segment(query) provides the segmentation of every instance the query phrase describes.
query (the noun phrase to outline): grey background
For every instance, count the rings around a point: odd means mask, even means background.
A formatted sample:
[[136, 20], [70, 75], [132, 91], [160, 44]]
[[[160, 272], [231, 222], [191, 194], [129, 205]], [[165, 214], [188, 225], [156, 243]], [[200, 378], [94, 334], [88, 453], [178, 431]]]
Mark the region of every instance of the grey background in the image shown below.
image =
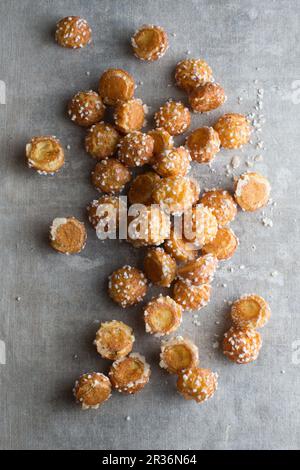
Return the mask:
[[[0, 448], [37, 449], [294, 449], [299, 447], [300, 368], [296, 341], [300, 339], [299, 302], [299, 116], [299, 30], [300, 2], [296, 0], [199, 1], [151, 0], [62, 1], [2, 0], [0, 4], [0, 77], [7, 85], [7, 105], [0, 105], [1, 223], [1, 285], [0, 338], [6, 345], [6, 365], [0, 364]], [[203, 188], [217, 186], [232, 188], [232, 177], [225, 176], [225, 168], [234, 155], [239, 155], [243, 163], [234, 173], [239, 174], [247, 169], [245, 162], [260, 152], [264, 159], [254, 167], [270, 178], [275, 205], [270, 205], [263, 213], [273, 221], [273, 228], [262, 225], [262, 213], [240, 213], [232, 226], [242, 242], [234, 257], [217, 271], [211, 303], [199, 313], [200, 326], [194, 325], [192, 313], [186, 313], [181, 331], [191, 337], [199, 347], [201, 364], [219, 372], [219, 389], [214, 398], [201, 406], [185, 401], [176, 393], [174, 378], [158, 368], [159, 341], [145, 334], [140, 306], [124, 311], [110, 301], [105, 291], [107, 275], [125, 262], [141, 266], [142, 254], [125, 243], [98, 241], [89, 226], [87, 247], [82, 254], [68, 257], [57, 254], [48, 247], [47, 228], [55, 216], [74, 215], [86, 221], [85, 205], [97, 195], [88, 181], [94, 163], [83, 150], [84, 131], [71, 123], [65, 116], [66, 101], [78, 90], [96, 88], [99, 76], [107, 67], [118, 66], [132, 73], [139, 84], [135, 93], [155, 109], [169, 97], [185, 99], [184, 94], [172, 86], [174, 65], [190, 50], [192, 56], [205, 58], [213, 68], [215, 78], [223, 84], [228, 96], [226, 106], [208, 115], [193, 116], [192, 128], [211, 123], [225, 111], [252, 113], [257, 101], [257, 88], [264, 88], [263, 111], [267, 122], [243, 151], [221, 151], [213, 165], [213, 172], [207, 167], [193, 166], [192, 174], [197, 176]], [[74, 380], [82, 373], [91, 370], [107, 371], [109, 364], [98, 357], [92, 344], [99, 320], [121, 319], [134, 327], [136, 335], [135, 350], [145, 354], [152, 367], [151, 383], [136, 397], [116, 395], [99, 410], [83, 412], [74, 404], [71, 392]], [[214, 344], [228, 326], [228, 302], [246, 292], [257, 292], [269, 300], [274, 315], [262, 332], [264, 346], [256, 364], [240, 366], [229, 363]], [[55, 177], [39, 176], [24, 166], [24, 148], [31, 135], [54, 134], [72, 149], [66, 150], [67, 164]], [[132, 32], [142, 23], [156, 23], [166, 28], [170, 37], [170, 49], [161, 61], [151, 64], [143, 63], [132, 57], [129, 42]], [[64, 50], [54, 43], [53, 34], [56, 21], [69, 14], [87, 17], [93, 30], [93, 45], [79, 51]], [[257, 136], [265, 142], [265, 150], [255, 150]]]

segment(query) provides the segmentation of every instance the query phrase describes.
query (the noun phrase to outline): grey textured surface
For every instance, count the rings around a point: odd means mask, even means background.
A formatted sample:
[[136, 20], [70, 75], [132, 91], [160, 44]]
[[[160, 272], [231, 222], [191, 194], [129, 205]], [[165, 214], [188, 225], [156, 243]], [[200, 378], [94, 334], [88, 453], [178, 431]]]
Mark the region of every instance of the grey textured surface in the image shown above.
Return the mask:
[[[0, 6], [0, 78], [7, 86], [7, 105], [0, 104], [1, 194], [1, 288], [0, 339], [6, 346], [6, 364], [0, 364], [0, 448], [39, 449], [254, 449], [299, 448], [300, 365], [296, 350], [300, 336], [299, 303], [299, 105], [299, 1], [247, 1], [155, 0], [151, 1], [117, 0], [64, 1], [2, 0]], [[229, 97], [224, 107], [206, 116], [193, 116], [193, 127], [213, 122], [224, 111], [252, 113], [259, 87], [263, 89], [265, 123], [244, 151], [220, 153], [213, 165], [214, 173], [207, 167], [194, 166], [192, 172], [204, 187], [232, 187], [232, 177], [225, 177], [225, 167], [234, 155], [240, 155], [242, 163], [236, 174], [248, 169], [245, 162], [260, 153], [264, 159], [254, 167], [270, 178], [273, 188], [272, 197], [278, 206], [270, 205], [264, 215], [273, 220], [273, 227], [262, 226], [262, 213], [239, 213], [233, 227], [240, 238], [240, 246], [233, 259], [221, 266], [215, 279], [211, 303], [199, 313], [200, 326], [193, 325], [193, 314], [186, 314], [181, 330], [199, 344], [201, 364], [219, 372], [219, 389], [214, 398], [202, 406], [185, 401], [175, 392], [174, 379], [158, 368], [159, 342], [144, 333], [140, 306], [124, 312], [112, 303], [105, 293], [106, 278], [111, 271], [126, 262], [140, 265], [142, 255], [123, 242], [98, 242], [90, 227], [87, 247], [81, 255], [67, 257], [58, 255], [47, 246], [47, 229], [53, 217], [72, 214], [86, 221], [85, 206], [96, 194], [88, 181], [93, 162], [85, 153], [82, 143], [84, 132], [65, 117], [66, 100], [80, 89], [96, 88], [99, 75], [111, 65], [126, 68], [140, 83], [135, 93], [154, 109], [169, 97], [186, 98], [171, 84], [174, 65], [189, 50], [193, 56], [206, 58]], [[116, 395], [98, 411], [83, 412], [74, 404], [71, 392], [74, 380], [83, 372], [91, 370], [107, 371], [109, 364], [98, 357], [91, 343], [99, 321], [112, 318], [122, 319], [134, 327], [137, 339], [135, 350], [145, 354], [153, 369], [151, 383], [136, 397]], [[262, 332], [264, 346], [256, 364], [245, 366], [231, 365], [213, 345], [228, 326], [228, 301], [246, 292], [256, 292], [269, 299], [273, 313], [272, 319]], [[69, 146], [65, 168], [56, 177], [41, 177], [24, 166], [23, 157], [26, 140], [36, 134], [54, 134]], [[142, 63], [132, 56], [128, 40], [135, 28], [145, 22], [163, 25], [170, 35], [170, 49], [161, 61], [151, 64]], [[81, 15], [89, 20], [93, 30], [94, 45], [80, 51], [63, 50], [54, 43], [53, 34], [55, 21], [69, 14]], [[265, 142], [265, 150], [255, 150], [257, 136]]]

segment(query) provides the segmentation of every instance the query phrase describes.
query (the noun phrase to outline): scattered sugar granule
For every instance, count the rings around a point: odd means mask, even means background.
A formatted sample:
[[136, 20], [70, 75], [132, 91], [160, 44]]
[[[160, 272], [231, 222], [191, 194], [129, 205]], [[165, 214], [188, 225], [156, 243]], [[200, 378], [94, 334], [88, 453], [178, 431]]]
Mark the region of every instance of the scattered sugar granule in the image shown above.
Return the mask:
[[240, 265], [240, 269], [243, 270], [245, 269], [245, 265]]
[[273, 227], [273, 222], [270, 218], [266, 217], [265, 216], [262, 220], [262, 224], [266, 227]]
[[285, 370], [281, 370], [281, 374], [285, 374]]
[[127, 420], [125, 421], [130, 421], [131, 419], [130, 415], [129, 417], [128, 415], [125, 419]]
[[253, 243], [252, 247], [251, 247], [254, 252], [256, 249], [256, 245], [254, 244]]
[[269, 274], [273, 277], [274, 277], [278, 276], [279, 272], [278, 274], [278, 270], [277, 272], [276, 270], [272, 272]]
[[221, 323], [219, 321], [215, 321], [215, 324], [218, 325]]
[[219, 347], [219, 342], [214, 342], [213, 345], [214, 350], [215, 349]]
[[73, 357], [74, 360], [77, 360], [78, 359], [78, 355], [76, 354], [74, 354]]
[[89, 76], [90, 76], [90, 71], [86, 71], [86, 75]]
[[70, 150], [71, 148], [70, 144], [69, 144], [66, 146], [67, 150]]
[[21, 300], [21, 297], [19, 296], [17, 296], [15, 300], [18, 302], [22, 301]]
[[231, 165], [233, 169], [237, 169], [240, 165], [241, 161], [239, 156], [237, 155], [233, 157], [232, 157], [231, 161]]

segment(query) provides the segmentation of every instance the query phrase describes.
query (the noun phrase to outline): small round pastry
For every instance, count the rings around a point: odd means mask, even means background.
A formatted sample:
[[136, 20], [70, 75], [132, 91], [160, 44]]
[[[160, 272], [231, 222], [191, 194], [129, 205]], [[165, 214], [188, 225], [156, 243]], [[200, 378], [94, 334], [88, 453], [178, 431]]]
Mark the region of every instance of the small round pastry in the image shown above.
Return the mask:
[[89, 25], [86, 20], [78, 16], [70, 16], [62, 19], [58, 22], [56, 26], [55, 39], [58, 44], [63, 47], [68, 48], [76, 49], [83, 48], [91, 42], [91, 29]]
[[77, 93], [70, 101], [68, 105], [68, 114], [72, 122], [73, 122], [83, 127], [89, 127], [103, 119], [105, 111], [105, 106], [102, 101], [99, 94], [91, 90], [89, 91], [82, 91]]
[[120, 358], [127, 356], [132, 350], [133, 344], [135, 339], [132, 328], [120, 321], [113, 320], [102, 323], [99, 329], [96, 334], [96, 337], [94, 341], [97, 351], [101, 356], [102, 358], [112, 360], [114, 361]]
[[178, 374], [183, 370], [193, 368], [191, 367], [197, 366], [199, 358], [198, 353], [198, 348], [193, 342], [188, 339], [181, 336], [177, 336], [177, 337], [163, 341], [161, 345], [160, 360], [159, 364], [161, 368], [165, 369], [171, 374]]
[[149, 381], [151, 372], [150, 367], [143, 356], [137, 353], [131, 353], [128, 357], [124, 357], [116, 360], [112, 365], [109, 372], [109, 377], [113, 388], [121, 393], [128, 394], [134, 394], [142, 390]]
[[155, 157], [152, 162], [152, 166], [159, 175], [164, 177], [185, 176], [189, 172], [190, 168], [190, 163], [191, 159], [189, 151], [185, 147], [181, 146], [181, 147], [166, 150], [160, 154]]
[[142, 100], [134, 98], [133, 99], [117, 104], [114, 114], [114, 120], [116, 127], [121, 133], [126, 134], [132, 132], [136, 130], [140, 130], [144, 125], [145, 121], [145, 108], [143, 104]]
[[168, 212], [173, 215], [179, 215], [183, 213], [186, 209], [191, 207], [194, 201], [195, 194], [192, 186], [189, 179], [185, 177], [180, 176], [171, 177], [161, 178], [159, 182], [156, 185], [153, 192], [153, 199], [155, 203], [159, 204]]
[[159, 175], [154, 172], [150, 171], [139, 175], [132, 181], [128, 194], [128, 199], [131, 204], [141, 204], [148, 205], [152, 203], [153, 201], [152, 195], [154, 188], [156, 184], [160, 179]]
[[184, 236], [180, 236], [176, 234], [176, 231], [172, 228], [170, 232], [170, 236], [168, 240], [165, 241], [164, 246], [166, 252], [170, 254], [174, 259], [178, 261], [185, 262], [193, 260], [197, 257], [198, 252], [194, 244], [187, 240]]
[[165, 252], [163, 248], [159, 247], [160, 248], [152, 248], [148, 249], [147, 253], [144, 260], [144, 270], [147, 277], [150, 281], [157, 285], [164, 287], [169, 287], [175, 278], [176, 276], [176, 262], [169, 254]]
[[214, 125], [214, 129], [218, 132], [221, 144], [221, 146], [225, 148], [232, 149], [238, 148], [248, 143], [249, 142], [252, 129], [250, 124], [248, 120], [245, 115], [234, 113], [224, 114], [224, 115], [220, 117]]
[[109, 277], [108, 291], [111, 298], [123, 308], [129, 307], [142, 301], [147, 292], [147, 281], [143, 272], [136, 268], [128, 265], [125, 265], [112, 273]]
[[128, 168], [120, 162], [113, 158], [102, 160], [97, 163], [94, 169], [91, 174], [92, 182], [93, 186], [99, 191], [110, 194], [113, 194], [121, 192], [125, 185], [129, 182], [131, 178], [131, 174]]
[[211, 82], [213, 78], [211, 69], [205, 61], [201, 59], [186, 59], [179, 62], [176, 67], [175, 74], [176, 85], [188, 92], [199, 86], [201, 86], [208, 82]]
[[207, 83], [192, 90], [189, 96], [189, 103], [193, 111], [199, 113], [208, 112], [218, 108], [226, 101], [226, 96], [223, 88], [219, 84], [211, 82], [212, 83]]
[[195, 261], [190, 261], [183, 265], [178, 267], [177, 271], [177, 275], [180, 280], [187, 281], [194, 285], [198, 286], [202, 284], [207, 284], [212, 282], [218, 263], [217, 258], [210, 254], [198, 257]]
[[129, 167], [136, 167], [144, 165], [150, 162], [153, 155], [154, 142], [152, 137], [146, 134], [139, 131], [134, 131], [129, 133], [121, 139], [119, 146], [118, 153], [118, 159], [125, 165]]
[[156, 205], [149, 206], [144, 206], [143, 208], [139, 208], [134, 217], [131, 211], [131, 206], [128, 212], [129, 216], [128, 231], [128, 241], [137, 247], [151, 245], [160, 245], [169, 237], [170, 229], [170, 218], [161, 208]]
[[219, 226], [225, 226], [229, 224], [235, 218], [237, 211], [237, 207], [235, 202], [233, 198], [229, 192], [225, 190], [219, 189], [213, 189], [205, 192], [202, 196], [200, 202], [206, 207], [208, 207], [216, 218]]
[[187, 130], [190, 125], [191, 119], [190, 111], [180, 102], [176, 102], [172, 100], [169, 100], [162, 106], [159, 109], [155, 114], [154, 118], [156, 127], [160, 128], [162, 127], [168, 131], [170, 135], [175, 136], [183, 133]]
[[271, 311], [269, 306], [265, 299], [258, 295], [254, 294], [248, 294], [250, 295], [245, 295], [238, 299], [234, 302], [231, 308], [231, 316], [233, 323], [238, 327], [262, 328], [269, 320], [271, 315]]
[[201, 163], [208, 163], [212, 161], [217, 153], [220, 151], [220, 140], [217, 132], [211, 127], [203, 127], [195, 130], [187, 137], [186, 141], [186, 145], [191, 155], [192, 160]]
[[145, 326], [146, 332], [153, 334], [158, 337], [170, 334], [178, 329], [182, 321], [182, 307], [174, 301], [171, 297], [161, 295], [151, 300], [145, 307], [144, 310], [144, 316]]
[[98, 224], [111, 214], [113, 219], [111, 222], [116, 227], [118, 226], [119, 216], [120, 210], [124, 208], [126, 211], [126, 207], [123, 201], [117, 196], [107, 195], [105, 194], [98, 199], [91, 202], [87, 207], [87, 212], [89, 221], [94, 229], [97, 231]]
[[86, 242], [87, 235], [85, 227], [83, 223], [78, 220], [74, 217], [69, 217], [67, 218], [56, 218], [54, 219], [50, 228], [50, 243], [52, 247], [57, 251], [64, 254], [73, 254], [81, 252], [85, 246]]
[[142, 60], [151, 61], [155, 61], [162, 57], [165, 53], [168, 47], [168, 37], [166, 33], [162, 27], [149, 24], [142, 26], [136, 31], [131, 39], [131, 43], [133, 48], [134, 55], [138, 58]]
[[102, 373], [94, 372], [90, 372], [92, 373], [83, 374], [75, 384], [73, 391], [75, 397], [77, 402], [82, 405], [82, 409], [98, 409], [100, 405], [109, 399], [111, 395], [111, 383], [109, 379]]
[[188, 311], [199, 310], [208, 304], [210, 300], [211, 292], [211, 285], [209, 284], [193, 285], [190, 281], [186, 280], [182, 280], [178, 279], [173, 286], [173, 297], [176, 302], [181, 305], [184, 311]]
[[27, 163], [28, 167], [35, 169], [39, 174], [53, 174], [57, 172], [63, 165], [65, 160], [64, 155], [64, 151], [59, 141], [56, 137], [52, 136], [41, 136], [37, 137], [33, 137], [30, 142], [26, 146], [26, 155]]
[[169, 150], [173, 148], [174, 144], [174, 140], [172, 136], [163, 127], [161, 128], [157, 128], [150, 131], [147, 133], [153, 138], [154, 142], [154, 147], [153, 151], [154, 155], [158, 155], [162, 153], [166, 150]]
[[133, 98], [135, 86], [135, 82], [133, 78], [129, 73], [124, 70], [120, 69], [109, 69], [104, 72], [100, 78], [99, 83], [99, 94], [103, 100], [106, 105], [114, 106], [121, 102], [131, 100], [129, 99]]
[[210, 369], [205, 369], [197, 367], [193, 367], [183, 371], [179, 374], [177, 382], [177, 389], [182, 396], [187, 400], [194, 400], [198, 403], [202, 403], [212, 397], [217, 389], [217, 380], [218, 376], [217, 373], [213, 373]]
[[[211, 209], [199, 203], [192, 208], [192, 217], [191, 224], [192, 232], [191, 234], [185, 233], [185, 236], [189, 239], [194, 243], [200, 247], [214, 240], [217, 234], [218, 228], [218, 222]], [[188, 214], [185, 215], [188, 216]], [[187, 227], [184, 228], [187, 229]]]
[[246, 364], [253, 361], [257, 359], [262, 343], [261, 334], [252, 328], [242, 328], [235, 326], [233, 326], [225, 333], [223, 343], [223, 352], [226, 356], [230, 360], [239, 364]]
[[265, 206], [268, 202], [270, 194], [271, 188], [269, 181], [265, 177], [258, 173], [254, 172], [248, 172], [241, 175], [238, 180], [235, 187], [235, 200], [244, 211], [254, 211], [259, 209]]
[[204, 245], [202, 248], [202, 252], [207, 254], [211, 254], [219, 260], [223, 260], [231, 258], [238, 247], [239, 241], [234, 233], [231, 228], [225, 227], [219, 227], [216, 236], [213, 241]]
[[120, 139], [120, 136], [116, 129], [111, 125], [107, 123], [103, 122], [99, 122], [92, 126], [89, 130], [86, 137], [85, 142], [85, 149], [94, 159], [99, 160], [105, 159], [109, 157], [113, 156], [117, 149], [118, 144]]

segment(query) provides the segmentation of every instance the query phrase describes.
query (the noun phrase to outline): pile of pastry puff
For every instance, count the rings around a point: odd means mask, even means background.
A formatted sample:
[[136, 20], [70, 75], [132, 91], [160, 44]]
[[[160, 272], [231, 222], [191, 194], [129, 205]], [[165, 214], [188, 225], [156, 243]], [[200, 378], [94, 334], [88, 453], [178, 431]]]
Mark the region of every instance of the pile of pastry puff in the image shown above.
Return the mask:
[[[146, 133], [141, 130], [146, 124], [147, 106], [139, 99], [134, 97], [135, 81], [131, 74], [122, 69], [110, 68], [101, 75], [97, 91], [79, 91], [69, 102], [67, 112], [72, 122], [86, 129], [85, 150], [97, 162], [91, 174], [91, 183], [102, 195], [87, 206], [88, 219], [96, 231], [103, 221], [98, 209], [102, 204], [110, 204], [119, 212], [122, 202], [119, 196], [126, 186], [129, 204], [144, 204], [148, 228], [143, 239], [129, 232], [127, 240], [136, 247], [146, 248], [143, 271], [133, 266], [124, 266], [111, 273], [108, 284], [108, 296], [122, 308], [128, 308], [143, 301], [150, 283], [171, 289], [170, 295], [160, 295], [143, 306], [143, 311], [146, 333], [166, 338], [180, 327], [184, 311], [199, 310], [209, 303], [211, 292], [211, 283], [219, 262], [231, 258], [240, 243], [229, 225], [237, 215], [237, 205], [244, 211], [255, 211], [265, 206], [269, 200], [270, 184], [264, 176], [255, 172], [243, 173], [235, 182], [233, 194], [221, 188], [206, 190], [201, 196], [199, 182], [187, 176], [192, 162], [203, 164], [211, 163], [221, 148], [235, 149], [249, 143], [252, 128], [245, 115], [234, 113], [224, 114], [210, 127], [200, 127], [186, 137], [185, 145], [176, 148], [173, 137], [187, 132], [191, 122], [191, 111], [182, 102], [169, 100], [158, 109], [154, 116], [154, 128]], [[108, 377], [99, 372], [84, 374], [75, 384], [74, 395], [83, 408], [96, 408], [110, 397], [112, 388], [126, 394], [133, 394], [143, 389], [150, 377], [150, 367], [143, 356], [132, 352], [134, 337], [132, 329], [121, 321], [114, 320], [100, 324], [95, 343], [98, 353], [104, 358], [113, 361]], [[170, 373], [178, 375], [177, 389], [186, 398], [201, 403], [213, 395], [217, 387], [217, 375], [208, 369], [200, 368], [198, 364], [198, 348], [187, 338], [176, 336], [163, 341], [161, 347], [160, 366]], [[233, 325], [224, 337], [223, 352], [231, 360], [241, 365], [257, 359], [262, 339], [256, 329], [263, 326], [270, 317], [270, 309], [263, 297], [253, 294], [241, 298], [233, 304], [231, 313]], [[175, 83], [188, 94], [189, 106], [193, 112], [207, 113], [221, 106], [227, 100], [222, 86], [214, 82], [211, 67], [203, 59], [185, 59], [177, 64], [175, 71]], [[55, 136], [36, 136], [26, 146], [27, 165], [41, 174], [54, 174], [64, 165], [64, 149]], [[73, 216], [55, 218], [50, 228], [50, 243], [53, 249], [64, 254], [78, 253], [84, 248], [87, 236], [85, 225]], [[131, 39], [134, 55], [141, 60], [156, 61], [164, 55], [168, 47], [168, 37], [162, 27], [144, 24]], [[57, 24], [56, 41], [63, 47], [77, 49], [91, 43], [91, 29], [86, 20], [78, 17], [66, 17]], [[170, 218], [182, 215], [188, 208], [191, 212], [195, 231], [192, 240], [178, 235], [173, 225], [170, 230]], [[113, 107], [113, 123], [104, 122], [107, 107]], [[145, 166], [146, 171], [133, 177], [134, 169]]]

